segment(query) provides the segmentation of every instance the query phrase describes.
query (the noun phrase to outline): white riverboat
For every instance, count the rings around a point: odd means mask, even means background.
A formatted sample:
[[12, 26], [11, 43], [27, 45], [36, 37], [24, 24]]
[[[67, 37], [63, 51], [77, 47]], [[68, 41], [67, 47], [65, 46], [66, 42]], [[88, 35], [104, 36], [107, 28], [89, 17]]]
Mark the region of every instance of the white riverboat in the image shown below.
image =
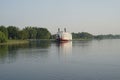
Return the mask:
[[60, 31], [59, 27], [58, 30], [58, 31], [56, 35], [56, 40], [59, 41], [71, 41], [72, 39], [72, 34], [68, 32], [66, 32], [66, 28], [64, 28], [64, 31]]

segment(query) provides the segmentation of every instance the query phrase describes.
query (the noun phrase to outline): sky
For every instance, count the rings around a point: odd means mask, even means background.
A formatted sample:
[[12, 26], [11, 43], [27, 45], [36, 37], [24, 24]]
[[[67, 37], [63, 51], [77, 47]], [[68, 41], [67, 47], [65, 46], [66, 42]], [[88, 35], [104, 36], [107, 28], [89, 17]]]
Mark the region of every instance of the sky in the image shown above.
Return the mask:
[[70, 32], [76, 32], [74, 33], [81, 32], [88, 32], [95, 35], [98, 34], [120, 34], [120, 0], [0, 0], [0, 25], [9, 26], [11, 25], [19, 27], [21, 29], [22, 29], [27, 26], [34, 26], [46, 28], [53, 34], [57, 32], [58, 28], [59, 28], [62, 30], [67, 27], [67, 31]]

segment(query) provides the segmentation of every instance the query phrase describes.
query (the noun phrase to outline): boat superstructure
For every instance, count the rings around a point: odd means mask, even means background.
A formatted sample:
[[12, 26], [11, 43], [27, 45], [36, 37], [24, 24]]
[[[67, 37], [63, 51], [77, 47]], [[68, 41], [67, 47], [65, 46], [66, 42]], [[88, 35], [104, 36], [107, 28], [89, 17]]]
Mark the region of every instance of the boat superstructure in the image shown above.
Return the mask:
[[64, 31], [60, 31], [60, 28], [58, 28], [58, 31], [56, 35], [56, 40], [59, 41], [68, 41], [72, 40], [72, 34], [68, 32], [66, 32], [66, 28], [64, 28]]

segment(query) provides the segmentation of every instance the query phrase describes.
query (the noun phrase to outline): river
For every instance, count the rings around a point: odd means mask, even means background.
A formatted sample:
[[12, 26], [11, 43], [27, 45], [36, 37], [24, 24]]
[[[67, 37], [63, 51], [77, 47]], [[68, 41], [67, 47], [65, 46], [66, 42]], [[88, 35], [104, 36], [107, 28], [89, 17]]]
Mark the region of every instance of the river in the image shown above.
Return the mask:
[[73, 41], [69, 42], [59, 43], [48, 41], [30, 41], [32, 42], [26, 44], [12, 45], [1, 45], [0, 48], [0, 80], [120, 80], [120, 39], [108, 39], [104, 40], [100, 40], [82, 41]]

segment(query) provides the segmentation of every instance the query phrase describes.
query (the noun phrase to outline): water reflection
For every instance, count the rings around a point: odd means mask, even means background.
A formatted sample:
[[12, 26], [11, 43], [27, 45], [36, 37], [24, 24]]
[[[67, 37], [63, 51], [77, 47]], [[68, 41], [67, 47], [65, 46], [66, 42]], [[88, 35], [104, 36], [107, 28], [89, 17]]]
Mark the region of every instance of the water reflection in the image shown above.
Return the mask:
[[48, 40], [31, 40], [29, 44], [29, 47], [32, 48], [49, 48], [50, 46], [50, 41]]
[[59, 57], [64, 58], [66, 58], [72, 56], [72, 41], [67, 41], [69, 42], [58, 42], [57, 45], [58, 49], [58, 53]]
[[31, 42], [27, 44], [11, 45], [6, 45], [0, 46], [0, 72], [1, 70], [0, 76], [0, 80], [35, 80], [33, 79], [42, 80], [120, 80], [120, 40], [106, 40], [98, 41], [95, 40], [91, 41], [77, 41], [62, 43], [58, 43], [47, 41], [31, 41]]
[[[16, 61], [17, 58], [18, 60], [19, 54], [23, 54], [22, 53], [28, 56], [32, 56], [33, 55], [29, 53], [32, 53], [33, 50], [34, 55], [36, 52], [36, 55], [41, 52], [43, 53], [44, 51], [46, 53], [47, 50], [44, 50], [50, 47], [50, 41], [36, 40], [38, 41], [31, 41], [28, 43], [24, 44], [10, 45], [0, 45], [0, 64], [7, 63], [12, 63]], [[42, 53], [41, 55], [43, 55]], [[39, 50], [36, 50], [37, 49]]]
[[0, 63], [2, 63], [6, 62], [6, 58], [8, 54], [8, 46], [4, 45], [1, 45], [0, 48]]
[[90, 46], [92, 44], [92, 40], [85, 40], [81, 41], [73, 41], [74, 46], [73, 44], [73, 46], [79, 47], [83, 47]]

